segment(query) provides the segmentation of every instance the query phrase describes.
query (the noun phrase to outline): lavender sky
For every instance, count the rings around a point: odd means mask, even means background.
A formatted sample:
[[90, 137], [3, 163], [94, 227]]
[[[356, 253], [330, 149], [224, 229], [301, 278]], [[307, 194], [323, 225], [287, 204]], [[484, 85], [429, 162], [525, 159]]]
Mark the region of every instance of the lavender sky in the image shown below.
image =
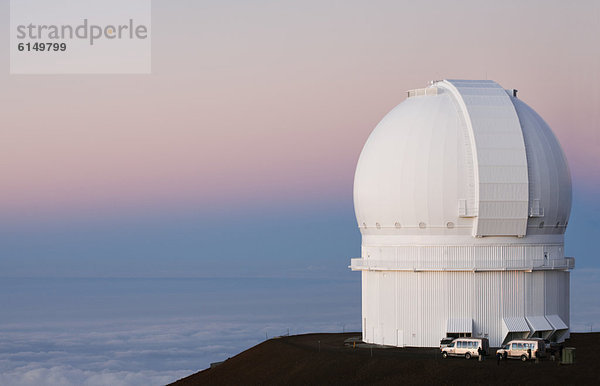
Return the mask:
[[[567, 237], [566, 253], [577, 258], [577, 268], [600, 268], [590, 241], [600, 236], [600, 43], [600, 3], [596, 1], [253, 1], [153, 1], [153, 58], [151, 75], [9, 76], [8, 39], [0, 40], [0, 243], [1, 276], [321, 276], [346, 274], [349, 258], [359, 256], [360, 237], [353, 219], [352, 184], [357, 157], [369, 133], [388, 111], [405, 99], [405, 90], [425, 86], [429, 80], [446, 78], [493, 79], [506, 88], [512, 88], [550, 124], [566, 152], [573, 178], [574, 204]], [[8, 0], [0, 4], [1, 28], [8, 31]]]

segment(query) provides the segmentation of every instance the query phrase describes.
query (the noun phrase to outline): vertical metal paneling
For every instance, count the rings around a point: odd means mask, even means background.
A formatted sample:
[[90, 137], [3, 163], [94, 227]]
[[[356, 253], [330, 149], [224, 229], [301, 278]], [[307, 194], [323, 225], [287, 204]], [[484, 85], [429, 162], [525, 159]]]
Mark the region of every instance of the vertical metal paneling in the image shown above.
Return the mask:
[[517, 271], [461, 272], [363, 271], [363, 334], [365, 341], [380, 344], [395, 345], [400, 340], [407, 346], [437, 346], [446, 332], [447, 321], [451, 318], [473, 319], [473, 336], [489, 338], [491, 346], [499, 346], [504, 338], [502, 320], [507, 317], [522, 318], [557, 314], [568, 326], [569, 322], [569, 271]]
[[525, 310], [524, 302], [525, 298], [524, 279], [523, 272], [517, 271], [507, 271], [501, 273], [502, 277], [502, 290], [501, 294], [502, 298], [503, 316], [524, 316]]
[[[563, 296], [561, 300], [561, 312], [559, 314], [564, 322], [570, 327], [570, 301], [569, 303], [570, 295], [570, 276], [569, 272], [563, 272], [561, 281], [563, 284], [562, 292], [561, 292]], [[566, 339], [569, 337], [570, 333], [567, 333]]]
[[396, 332], [397, 326], [395, 314], [396, 300], [395, 298], [397, 295], [395, 291], [395, 272], [384, 272], [380, 274], [380, 297], [381, 295], [379, 312], [381, 319], [380, 326], [382, 339], [381, 344], [390, 345], [396, 345]]
[[474, 335], [478, 337], [487, 337], [492, 345], [497, 345], [497, 337], [501, 335], [501, 323], [502, 317], [501, 317], [499, 297], [501, 278], [496, 272], [482, 272], [474, 274], [475, 287], [473, 304], [474, 310], [473, 314], [474, 326]]
[[402, 330], [404, 335], [404, 344], [410, 346], [417, 346], [416, 338], [418, 330], [417, 325], [417, 308], [416, 310], [418, 292], [417, 289], [417, 275], [409, 272], [396, 272], [398, 290], [396, 314], [397, 329]]
[[441, 337], [445, 336], [446, 320], [438, 316], [443, 313], [445, 300], [445, 287], [443, 277], [445, 274], [441, 272], [420, 272], [419, 274], [421, 285], [421, 292], [420, 343], [423, 346], [437, 346]]
[[368, 280], [369, 275], [369, 271], [361, 271], [361, 292], [362, 326], [362, 340], [366, 342], [371, 341], [367, 334], [368, 327], [367, 326], [368, 307], [369, 301], [368, 297], [369, 279]]

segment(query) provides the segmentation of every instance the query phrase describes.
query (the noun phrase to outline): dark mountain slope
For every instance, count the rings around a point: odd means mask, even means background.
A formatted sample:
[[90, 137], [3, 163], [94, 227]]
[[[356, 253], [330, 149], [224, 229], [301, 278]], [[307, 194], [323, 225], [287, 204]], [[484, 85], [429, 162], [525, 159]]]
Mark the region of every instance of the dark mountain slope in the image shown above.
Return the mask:
[[406, 348], [354, 348], [344, 345], [344, 339], [360, 335], [360, 333], [340, 334], [308, 334], [270, 339], [231, 358], [215, 368], [204, 370], [173, 383], [178, 386], [195, 385], [309, 385], [332, 384], [358, 385], [371, 384], [506, 384], [600, 384], [600, 333], [573, 334], [565, 346], [576, 347], [576, 365], [563, 365], [549, 360], [523, 363], [517, 360], [504, 361], [497, 365], [495, 358], [490, 357], [484, 362], [459, 358], [442, 359], [438, 349]]

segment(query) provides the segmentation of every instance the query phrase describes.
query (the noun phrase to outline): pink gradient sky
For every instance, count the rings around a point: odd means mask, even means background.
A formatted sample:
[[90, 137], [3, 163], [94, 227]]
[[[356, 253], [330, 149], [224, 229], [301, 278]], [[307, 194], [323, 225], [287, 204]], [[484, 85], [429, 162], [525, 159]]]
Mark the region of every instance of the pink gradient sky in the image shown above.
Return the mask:
[[[369, 132], [390, 109], [405, 99], [405, 90], [424, 86], [432, 78], [492, 78], [507, 88], [519, 88], [519, 97], [541, 114], [555, 131], [568, 157], [575, 188], [593, 196], [600, 193], [600, 1], [457, 1], [374, 1], [221, 2], [153, 1], [153, 75], [8, 76], [8, 38], [1, 44], [0, 93], [0, 211], [5, 218], [79, 213], [90, 211], [136, 211], [151, 207], [205, 207], [260, 204], [271, 202], [287, 203], [349, 199], [356, 160]], [[0, 6], [4, 31], [8, 31], [8, 0]]]

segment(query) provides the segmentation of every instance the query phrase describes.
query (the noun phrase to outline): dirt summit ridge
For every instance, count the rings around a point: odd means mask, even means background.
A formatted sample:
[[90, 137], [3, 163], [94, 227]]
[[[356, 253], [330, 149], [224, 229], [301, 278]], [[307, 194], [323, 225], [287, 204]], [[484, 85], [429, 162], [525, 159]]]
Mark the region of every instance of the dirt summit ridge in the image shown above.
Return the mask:
[[269, 339], [225, 361], [218, 366], [201, 371], [173, 383], [178, 386], [199, 385], [360, 385], [368, 384], [395, 385], [402, 383], [415, 384], [557, 384], [600, 385], [600, 333], [572, 333], [564, 347], [576, 347], [576, 362], [572, 365], [562, 365], [557, 361], [547, 360], [523, 362], [516, 360], [502, 361], [498, 364], [493, 354], [481, 363], [476, 359], [452, 358], [442, 359], [438, 348], [409, 348], [353, 347], [353, 343], [344, 343], [348, 338], [360, 337], [360, 333], [333, 334], [306, 334]]

